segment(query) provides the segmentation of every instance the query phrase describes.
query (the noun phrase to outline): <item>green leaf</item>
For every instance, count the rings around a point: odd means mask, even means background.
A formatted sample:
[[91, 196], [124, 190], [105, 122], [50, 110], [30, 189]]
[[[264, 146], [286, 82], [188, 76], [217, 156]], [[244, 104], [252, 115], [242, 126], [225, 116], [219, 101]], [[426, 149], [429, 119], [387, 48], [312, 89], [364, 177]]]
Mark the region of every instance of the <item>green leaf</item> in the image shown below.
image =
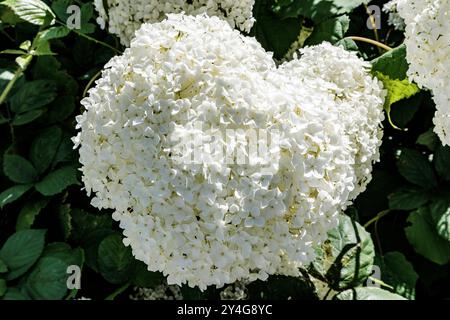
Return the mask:
[[359, 288], [349, 289], [338, 294], [336, 297], [337, 300], [407, 300], [401, 296], [379, 288], [375, 287], [357, 287]]
[[53, 257], [42, 257], [26, 279], [25, 288], [32, 298], [38, 300], [60, 300], [67, 294], [67, 281], [68, 277], [67, 270], [67, 264], [60, 259]]
[[94, 32], [96, 27], [94, 24], [88, 22], [94, 15], [94, 8], [92, 3], [86, 3], [81, 6], [81, 27], [80, 32], [85, 34], [89, 34]]
[[392, 122], [397, 126], [401, 128], [406, 128], [411, 121], [417, 113], [422, 103], [422, 95], [419, 91], [419, 93], [409, 98], [401, 99], [403, 100], [398, 101], [391, 105], [390, 110], [390, 114]]
[[339, 290], [356, 286], [362, 284], [372, 273], [372, 269], [373, 261], [375, 256], [373, 244], [369, 233], [365, 231], [363, 227], [346, 215], [340, 215], [338, 227], [328, 233], [328, 238], [323, 245], [316, 250], [317, 256], [312, 265], [312, 272], [320, 278], [327, 282], [331, 288]]
[[67, 241], [70, 236], [72, 231], [71, 216], [71, 208], [69, 204], [63, 204], [65, 205], [60, 205], [58, 210], [58, 214], [61, 230], [64, 240]]
[[53, 161], [52, 167], [54, 167], [59, 164], [61, 163], [68, 162], [76, 162], [78, 158], [76, 153], [73, 148], [73, 143], [71, 140], [71, 135], [66, 133], [65, 133], [63, 137], [60, 145]]
[[[74, 266], [78, 266], [82, 271], [84, 263], [84, 251], [80, 248], [76, 248], [72, 249], [67, 243], [58, 242], [54, 242], [47, 245], [44, 250], [41, 259], [46, 258], [55, 258], [61, 260], [65, 265], [66, 275], [66, 279], [69, 280], [69, 276], [73, 273], [68, 271], [70, 271], [69, 267]], [[74, 295], [76, 292], [76, 288], [72, 292]], [[65, 298], [68, 299], [68, 297]]]
[[48, 169], [54, 158], [61, 142], [62, 136], [62, 131], [58, 126], [53, 126], [48, 128], [41, 132], [31, 144], [30, 153], [30, 159], [40, 175]]
[[6, 7], [1, 7], [0, 10], [0, 21], [2, 25], [3, 23], [5, 27], [9, 25], [14, 26], [24, 21], [18, 17], [10, 8]]
[[26, 52], [21, 50], [7, 49], [8, 50], [4, 50], [0, 52], [0, 54], [5, 54], [18, 55], [22, 55], [28, 53]]
[[42, 209], [46, 207], [49, 201], [49, 198], [38, 198], [30, 201], [25, 204], [21, 210], [17, 219], [16, 226], [16, 231], [30, 229], [34, 223], [35, 219]]
[[393, 287], [393, 292], [402, 296], [410, 300], [415, 300], [415, 291], [416, 283], [419, 277], [412, 265], [401, 252], [387, 252], [380, 261], [382, 280]]
[[403, 44], [385, 53], [372, 61], [372, 72], [376, 73], [376, 72], [380, 73], [393, 80], [403, 80], [407, 78], [407, 71], [409, 67], [406, 58], [406, 45]]
[[32, 74], [34, 79], [42, 79], [53, 80], [59, 87], [59, 82], [54, 79], [54, 75], [61, 67], [61, 63], [53, 56], [38, 56], [34, 65], [32, 69]]
[[26, 21], [36, 25], [43, 25], [49, 22], [53, 24], [54, 19], [54, 15], [50, 8], [42, 1], [38, 0], [6, 0], [0, 3], [3, 5], [5, 5], [12, 9], [17, 16]]
[[24, 274], [37, 260], [43, 251], [45, 238], [45, 230], [23, 230], [15, 233], [7, 239], [7, 240], [0, 251], [0, 258], [7, 264], [9, 271], [6, 276], [6, 280], [12, 280]]
[[2, 208], [7, 204], [11, 203], [17, 200], [18, 199], [30, 189], [33, 187], [33, 184], [28, 184], [24, 185], [17, 185], [10, 188], [4, 191], [0, 194], [0, 208]]
[[[402, 100], [409, 98], [418, 93], [421, 90], [414, 83], [410, 83], [408, 79], [400, 80], [394, 80], [390, 78], [390, 77], [379, 72], [375, 72], [375, 74], [380, 81], [382, 81], [384, 87], [387, 91], [387, 96], [385, 102], [384, 109], [386, 110], [390, 123], [394, 128], [399, 129], [393, 122], [391, 118], [391, 106], [395, 103]], [[418, 106], [416, 106], [417, 111]]]
[[[39, 32], [37, 36], [37, 42], [46, 42], [50, 40], [55, 39], [62, 38], [66, 36], [70, 33], [70, 29], [69, 29], [65, 26], [59, 26], [57, 27], [52, 27], [43, 31]], [[36, 43], [36, 47], [40, 44]]]
[[29, 299], [22, 291], [17, 288], [8, 288], [5, 295], [4, 294], [3, 300], [29, 300]]
[[3, 161], [3, 171], [8, 178], [12, 181], [18, 183], [22, 183], [24, 184], [32, 182], [36, 179], [37, 173], [35, 169], [31, 163], [28, 160], [18, 155], [5, 154]]
[[[19, 56], [14, 60], [20, 68], [21, 70], [25, 70], [31, 62], [33, 60], [33, 56], [30, 54], [26, 54]], [[18, 92], [20, 90], [17, 90], [14, 92]], [[22, 88], [23, 86], [19, 87]]]
[[64, 98], [67, 96], [71, 96], [72, 97], [78, 95], [78, 84], [76, 80], [70, 75], [66, 71], [60, 70], [62, 64], [53, 56], [39, 56], [37, 58], [32, 71], [33, 77], [36, 79], [46, 79], [52, 81], [57, 84], [57, 89], [60, 94], [55, 100], [48, 105], [50, 112], [57, 107], [57, 109], [61, 108], [59, 99]]
[[164, 277], [162, 273], [158, 272], [154, 272], [148, 271], [146, 264], [141, 261], [136, 260], [135, 269], [133, 273], [132, 284], [135, 286], [147, 288], [154, 287], [163, 283]]
[[11, 110], [16, 113], [21, 113], [32, 110], [40, 108], [48, 104], [53, 101], [56, 97], [56, 86], [54, 82], [50, 80], [35, 80], [26, 83], [22, 86], [20, 90], [11, 97]]
[[119, 234], [112, 234], [103, 239], [98, 248], [98, 261], [99, 269], [103, 277], [109, 282], [115, 284], [124, 284], [130, 277], [130, 272], [133, 267], [134, 258], [133, 258], [130, 247], [125, 247]]
[[75, 101], [75, 97], [71, 96], [59, 96], [55, 101], [51, 103], [49, 107], [48, 118], [48, 122], [51, 123], [61, 122], [65, 120], [75, 111], [76, 107]]
[[13, 72], [10, 70], [4, 69], [0, 69], [0, 91], [3, 91], [7, 85], [14, 77], [14, 72]]
[[33, 56], [30, 54], [23, 54], [25, 55], [18, 56], [15, 60], [16, 64], [19, 66], [22, 71], [26, 69], [29, 64], [30, 63], [31, 63]]
[[0, 297], [3, 297], [7, 290], [7, 288], [6, 281], [4, 279], [0, 279]]
[[310, 18], [316, 22], [323, 21], [331, 17], [349, 13], [361, 5], [370, 1], [368, 0], [294, 0], [289, 0], [274, 6], [274, 10], [279, 16], [283, 18], [296, 17], [300, 15]]
[[339, 46], [344, 48], [345, 50], [350, 51], [358, 51], [359, 49], [357, 45], [354, 40], [346, 38], [340, 40], [335, 43], [335, 46]]
[[59, 242], [55, 242], [47, 245], [44, 250], [42, 257], [52, 257], [57, 258], [65, 262], [67, 266], [74, 265], [78, 266], [82, 268], [84, 261], [84, 253], [82, 249], [78, 248], [72, 249], [67, 243]]
[[329, 42], [333, 44], [344, 38], [345, 33], [348, 31], [350, 20], [348, 16], [344, 15], [338, 17], [332, 18], [321, 23], [314, 27], [312, 34], [307, 38], [305, 42], [305, 46], [317, 45], [325, 41]]
[[0, 113], [0, 125], [8, 122], [9, 120], [2, 115]]
[[30, 52], [35, 56], [40, 56], [53, 55], [57, 55], [51, 50], [50, 45], [51, 44], [47, 41], [40, 41], [36, 42], [36, 47]]
[[[95, 28], [94, 24], [89, 23], [94, 14], [94, 8], [92, 3], [86, 3], [81, 6], [80, 15], [80, 27], [77, 31], [82, 33], [87, 34], [94, 32]], [[70, 0], [57, 0], [52, 2], [52, 7], [59, 19], [64, 22], [67, 23], [70, 16], [67, 12], [67, 8], [72, 4]]]
[[432, 168], [431, 164], [425, 156], [419, 152], [415, 150], [409, 149], [402, 149], [400, 157], [397, 162], [397, 167], [401, 175], [407, 180], [412, 183], [416, 184], [425, 188], [432, 188], [437, 185], [436, 178]]
[[19, 47], [21, 49], [25, 51], [27, 51], [23, 53], [27, 53], [27, 52], [31, 47], [31, 41], [29, 40], [25, 40], [27, 41], [22, 42]]
[[75, 167], [68, 166], [54, 171], [49, 174], [41, 181], [35, 185], [37, 191], [39, 191], [42, 195], [47, 196], [51, 196], [59, 193], [63, 191], [68, 187], [75, 184], [78, 184], [77, 177], [77, 173]]
[[0, 125], [8, 122], [10, 120], [4, 117], [4, 116], [0, 114]]
[[110, 215], [104, 214], [95, 214], [89, 213], [84, 210], [74, 208], [71, 213], [72, 219], [72, 224], [73, 232], [70, 238], [75, 242], [80, 243], [84, 242], [89, 238], [91, 234], [97, 230], [102, 229], [112, 229], [113, 222]]
[[92, 232], [84, 239], [83, 243], [83, 247], [85, 251], [86, 255], [86, 264], [92, 269], [97, 272], [99, 272], [98, 255], [98, 249], [100, 244], [104, 238], [110, 235], [116, 233], [110, 228], [108, 229], [97, 229]]
[[301, 20], [296, 18], [292, 18], [281, 20], [271, 11], [271, 0], [261, 0], [256, 2], [254, 8], [254, 15], [257, 21], [252, 29], [252, 33], [265, 49], [274, 53], [274, 57], [278, 59], [282, 58], [287, 52], [293, 42], [297, 40], [301, 30]]
[[426, 192], [419, 188], [413, 187], [409, 187], [407, 188], [403, 188], [395, 192], [389, 196], [389, 208], [395, 210], [411, 210], [416, 209], [422, 206], [428, 202], [430, 197]]
[[0, 273], [4, 273], [8, 271], [8, 267], [7, 266], [3, 261], [3, 260], [0, 259]]
[[51, 6], [57, 17], [62, 21], [66, 22], [68, 17], [67, 8], [70, 4], [71, 6], [71, 0], [54, 0], [56, 1], [52, 1], [52, 5]]
[[408, 219], [408, 221], [411, 225], [405, 228], [406, 237], [416, 252], [433, 262], [440, 265], [444, 265], [450, 262], [450, 242], [441, 237], [437, 232], [433, 224], [434, 224], [429, 208], [423, 207], [411, 213]]
[[376, 73], [377, 77], [382, 81], [384, 86], [388, 93], [387, 103], [389, 107], [393, 104], [399, 101], [410, 97], [414, 95], [420, 91], [418, 87], [414, 84], [410, 83], [407, 79], [401, 80], [394, 80], [387, 76], [381, 73]]
[[34, 55], [38, 56], [55, 55], [51, 50], [49, 41], [53, 39], [61, 38], [66, 36], [70, 33], [70, 29], [64, 26], [54, 27], [45, 30], [38, 33], [33, 42], [33, 49], [30, 53]]
[[67, 72], [63, 71], [57, 71], [57, 72], [53, 74], [53, 77], [58, 84], [61, 91], [62, 90], [63, 90], [65, 94], [75, 96], [77, 95], [79, 87], [77, 81], [70, 75]]
[[29, 111], [19, 114], [15, 115], [15, 116], [12, 123], [14, 126], [19, 126], [27, 124], [32, 122], [40, 117], [45, 113], [45, 109], [36, 109], [34, 110]]
[[439, 145], [439, 146], [436, 150], [435, 156], [434, 158], [434, 162], [436, 170], [441, 177], [447, 181], [450, 181], [450, 147], [446, 146]]
[[425, 146], [431, 151], [435, 151], [440, 144], [439, 138], [437, 136], [433, 131], [434, 130], [430, 128], [427, 132], [424, 133], [419, 136], [416, 142], [417, 144]]
[[430, 211], [438, 234], [450, 243], [450, 198], [446, 197], [446, 198], [439, 199], [434, 202], [430, 205]]

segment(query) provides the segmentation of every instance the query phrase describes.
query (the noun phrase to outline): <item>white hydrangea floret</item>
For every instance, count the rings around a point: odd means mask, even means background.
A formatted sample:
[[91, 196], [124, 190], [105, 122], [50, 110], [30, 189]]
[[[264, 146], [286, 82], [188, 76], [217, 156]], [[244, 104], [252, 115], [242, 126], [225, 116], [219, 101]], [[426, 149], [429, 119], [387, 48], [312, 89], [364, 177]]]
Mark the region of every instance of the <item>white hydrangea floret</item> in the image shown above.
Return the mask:
[[435, 130], [444, 145], [450, 145], [450, 92], [448, 88], [450, 87], [450, 75], [449, 71], [450, 63], [450, 1], [446, 0], [398, 0], [397, 8], [399, 13], [405, 21], [406, 25], [405, 34], [405, 42], [407, 49], [407, 59], [409, 66], [408, 75], [411, 81], [417, 83], [420, 87], [424, 87], [432, 91], [437, 110], [434, 120]]
[[397, 4], [399, 0], [390, 0], [390, 1], [384, 4], [383, 7], [383, 12], [387, 13], [388, 15], [388, 24], [394, 27], [395, 30], [403, 31], [405, 28], [405, 23], [403, 19], [399, 14], [397, 8]]
[[135, 33], [143, 23], [153, 23], [161, 21], [166, 18], [166, 14], [177, 13], [183, 13], [194, 15], [206, 13], [210, 16], [217, 16], [226, 20], [233, 27], [249, 33], [255, 21], [253, 17], [253, 7], [256, 0], [242, 0], [238, 1], [224, 0], [117, 0], [106, 0], [107, 9], [104, 5], [105, 0], [95, 0], [94, 4], [99, 16], [102, 21], [108, 21], [108, 28], [111, 33], [116, 34], [124, 45], [128, 46]]
[[[337, 225], [337, 216], [366, 184], [373, 161], [377, 160], [384, 93], [379, 82], [370, 77], [364, 62], [342, 49], [326, 44], [303, 50], [301, 59], [277, 68], [272, 58], [254, 38], [245, 37], [218, 18], [201, 15], [195, 17], [176, 14], [160, 23], [143, 25], [124, 54], [111, 60], [87, 98], [81, 102], [87, 110], [77, 118], [79, 133], [74, 140], [79, 149], [84, 184], [88, 194], [94, 193], [92, 206], [114, 210], [113, 218], [119, 221], [125, 236], [124, 244], [131, 246], [134, 256], [147, 264], [149, 271], [163, 271], [169, 284], [197, 286], [203, 289], [210, 285], [222, 286], [239, 280], [252, 281], [266, 278], [272, 274], [299, 276], [298, 268], [313, 261], [315, 247], [325, 241], [329, 230]], [[265, 165], [219, 161], [196, 164], [178, 161], [187, 155], [180, 152], [178, 138], [194, 133], [204, 139], [223, 129], [279, 132], [279, 145], [265, 150], [271, 157], [268, 171]], [[230, 147], [230, 141], [219, 135], [214, 142], [219, 146]], [[312, 68], [303, 74], [288, 71]], [[326, 66], [313, 61], [314, 56]]]

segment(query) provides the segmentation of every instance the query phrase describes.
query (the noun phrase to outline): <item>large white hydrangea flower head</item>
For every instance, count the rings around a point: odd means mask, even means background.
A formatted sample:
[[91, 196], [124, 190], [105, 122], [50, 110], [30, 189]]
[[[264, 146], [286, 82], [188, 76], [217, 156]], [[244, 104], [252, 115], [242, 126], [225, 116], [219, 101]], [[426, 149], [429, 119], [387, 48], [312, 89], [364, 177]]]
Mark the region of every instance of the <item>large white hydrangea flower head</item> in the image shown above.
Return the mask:
[[227, 21], [233, 28], [237, 28], [242, 31], [249, 32], [255, 21], [253, 17], [253, 7], [256, 0], [241, 0], [237, 1], [227, 0], [94, 0], [94, 5], [102, 21], [107, 21], [109, 32], [116, 35], [120, 38], [122, 44], [128, 46], [135, 33], [143, 23], [153, 23], [161, 21], [166, 18], [166, 14], [179, 13], [185, 12], [185, 14], [194, 15], [205, 13], [211, 16], [217, 16]]
[[431, 90], [433, 94], [433, 98], [436, 104], [437, 110], [434, 120], [435, 130], [444, 145], [450, 145], [450, 75], [449, 71], [450, 63], [450, 1], [446, 0], [398, 0], [397, 8], [399, 13], [404, 19], [406, 24], [405, 35], [405, 42], [407, 49], [407, 60], [409, 64], [408, 77], [420, 86]]
[[[77, 120], [80, 131], [74, 140], [79, 149], [85, 188], [89, 194], [94, 193], [92, 206], [114, 209], [113, 216], [124, 230], [125, 244], [131, 246], [134, 256], [147, 264], [150, 271], [163, 271], [169, 284], [186, 284], [204, 289], [209, 285], [221, 286], [240, 280], [266, 279], [271, 274], [299, 276], [298, 268], [314, 260], [314, 248], [326, 239], [327, 231], [336, 226], [338, 213], [346, 207], [363, 183], [361, 175], [376, 157], [381, 116], [384, 93], [379, 83], [370, 78], [364, 64], [353, 54], [347, 55], [343, 49], [326, 45], [304, 50], [305, 66], [317, 66], [316, 75], [290, 74], [288, 65], [277, 68], [272, 58], [254, 38], [245, 37], [218, 18], [201, 15], [195, 17], [176, 14], [160, 23], [143, 25], [123, 55], [113, 58], [107, 65], [102, 76], [82, 102], [86, 110]], [[324, 53], [331, 61], [322, 60], [326, 64], [348, 59], [346, 68], [339, 69], [340, 76], [333, 76], [331, 64], [326, 72], [307, 57]], [[245, 143], [253, 132], [258, 146], [267, 146], [254, 154]], [[194, 152], [196, 146], [202, 146], [200, 156]], [[244, 155], [247, 161], [242, 162], [238, 155]]]

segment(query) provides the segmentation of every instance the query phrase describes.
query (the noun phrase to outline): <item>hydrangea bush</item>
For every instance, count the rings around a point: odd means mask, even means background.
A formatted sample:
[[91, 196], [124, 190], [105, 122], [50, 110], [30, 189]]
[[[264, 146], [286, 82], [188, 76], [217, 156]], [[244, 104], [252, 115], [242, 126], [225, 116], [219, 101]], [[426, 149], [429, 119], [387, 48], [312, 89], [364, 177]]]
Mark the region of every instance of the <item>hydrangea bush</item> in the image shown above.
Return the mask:
[[[450, 170], [448, 82], [449, 37], [448, 0], [351, 1], [335, 3], [330, 0], [264, 0], [242, 1], [203, 0], [137, 1], [5, 0], [0, 2], [0, 128], [2, 136], [0, 143], [0, 299], [94, 299], [170, 300], [191, 299], [393, 299], [448, 298], [450, 253]], [[384, 8], [381, 17], [368, 17], [369, 4]], [[264, 148], [252, 149], [249, 140]], [[377, 18], [382, 29], [373, 29]]]

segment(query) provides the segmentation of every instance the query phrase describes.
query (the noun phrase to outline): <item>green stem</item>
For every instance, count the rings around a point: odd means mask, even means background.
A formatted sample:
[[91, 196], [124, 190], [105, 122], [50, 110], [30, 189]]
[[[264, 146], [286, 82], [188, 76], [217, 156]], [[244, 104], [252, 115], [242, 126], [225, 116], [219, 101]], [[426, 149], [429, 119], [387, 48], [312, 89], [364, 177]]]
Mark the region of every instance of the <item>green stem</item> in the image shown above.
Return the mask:
[[121, 54], [121, 51], [110, 45], [104, 42], [98, 40], [85, 34], [78, 31], [74, 30], [78, 35], [96, 43], [104, 46], [110, 49], [119, 54]]
[[385, 37], [384, 43], [387, 44], [388, 42], [388, 40], [393, 30], [392, 28], [390, 29], [389, 29]]
[[323, 300], [327, 300], [329, 294], [331, 293], [332, 289], [330, 288], [329, 287], [326, 293], [322, 299]]
[[376, 242], [379, 252], [380, 258], [381, 256], [383, 260], [383, 255], [384, 257], [381, 241], [379, 235], [378, 228], [378, 224], [379, 220], [376, 220], [374, 226], [374, 231]]
[[[369, 10], [369, 9], [367, 5], [368, 4], [364, 4], [364, 6], [368, 15], [369, 15], [370, 22], [372, 26], [372, 29], [374, 33], [375, 39], [377, 42], [381, 42], [380, 41], [377, 29], [376, 22], [374, 17]], [[382, 54], [381, 49], [382, 48], [378, 47], [380, 54]]]
[[365, 42], [374, 45], [387, 51], [393, 50], [392, 49], [392, 48], [380, 42], [376, 41], [372, 39], [356, 36], [348, 36], [347, 39], [352, 39], [350, 40]]
[[13, 87], [15, 83], [24, 72], [27, 68], [31, 61], [32, 61], [33, 57], [32, 55], [28, 55], [25, 59], [23, 64], [17, 69], [12, 79], [10, 80], [0, 96], [0, 105], [4, 103], [9, 93]]
[[15, 41], [6, 31], [2, 30], [1, 29], [1, 33], [7, 37], [11, 42], [15, 42]]
[[364, 228], [365, 228], [369, 227], [372, 223], [376, 222], [380, 219], [388, 214], [391, 210], [389, 209], [382, 211], [379, 213], [373, 218], [367, 222], [364, 226]]
[[395, 288], [387, 284], [381, 280], [371, 276], [368, 278], [375, 283], [380, 284], [380, 285], [390, 289], [392, 290]]
[[114, 300], [117, 296], [125, 291], [130, 285], [129, 281], [128, 283], [127, 283], [113, 292], [113, 293], [106, 297], [105, 300]]
[[95, 80], [101, 75], [102, 71], [103, 70], [99, 70], [90, 80], [86, 86], [83, 92], [83, 93], [82, 97], [84, 98], [86, 96], [89, 89]]
[[71, 300], [75, 299], [76, 295], [77, 295], [78, 291], [77, 289], [72, 289], [74, 290], [71, 290], [67, 297], [66, 296], [65, 300]]
[[76, 33], [78, 35], [96, 43], [106, 47], [119, 54], [121, 54], [121, 51], [110, 45], [106, 43], [96, 39], [75, 29], [71, 29], [64, 23], [60, 21], [58, 21], [56, 22], [68, 28], [72, 31]]

